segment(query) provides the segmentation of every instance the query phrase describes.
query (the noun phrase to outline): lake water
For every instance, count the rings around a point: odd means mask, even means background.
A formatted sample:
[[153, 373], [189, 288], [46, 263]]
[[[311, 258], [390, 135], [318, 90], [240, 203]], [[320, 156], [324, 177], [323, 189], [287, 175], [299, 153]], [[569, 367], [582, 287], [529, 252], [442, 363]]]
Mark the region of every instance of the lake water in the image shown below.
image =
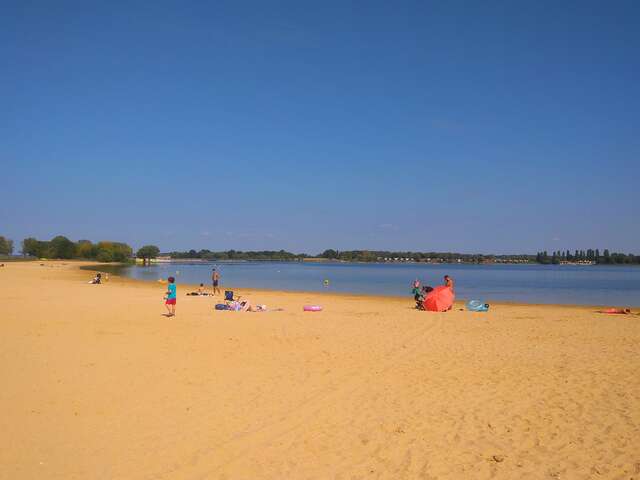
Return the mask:
[[[296, 291], [320, 291], [401, 296], [410, 296], [412, 281], [417, 278], [425, 285], [439, 285], [446, 273], [455, 279], [457, 299], [478, 299], [489, 302], [500, 301], [617, 306], [640, 306], [640, 267], [543, 265], [378, 264], [268, 262], [176, 263], [133, 266], [118, 267], [112, 272], [132, 278], [144, 280], [155, 280], [173, 275], [179, 283], [204, 284], [210, 288], [211, 270], [215, 267], [221, 272], [221, 288], [251, 288]], [[322, 284], [325, 279], [330, 280], [328, 288]]]

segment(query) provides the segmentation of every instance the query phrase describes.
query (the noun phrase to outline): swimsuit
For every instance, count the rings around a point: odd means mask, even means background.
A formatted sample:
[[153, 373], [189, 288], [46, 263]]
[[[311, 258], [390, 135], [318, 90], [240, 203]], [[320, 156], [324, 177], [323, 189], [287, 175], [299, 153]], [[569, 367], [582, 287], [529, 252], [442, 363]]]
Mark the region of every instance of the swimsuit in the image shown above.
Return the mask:
[[167, 298], [165, 304], [170, 305], [175, 305], [176, 303], [177, 294], [176, 285], [174, 284], [169, 284], [168, 287], [168, 293]]

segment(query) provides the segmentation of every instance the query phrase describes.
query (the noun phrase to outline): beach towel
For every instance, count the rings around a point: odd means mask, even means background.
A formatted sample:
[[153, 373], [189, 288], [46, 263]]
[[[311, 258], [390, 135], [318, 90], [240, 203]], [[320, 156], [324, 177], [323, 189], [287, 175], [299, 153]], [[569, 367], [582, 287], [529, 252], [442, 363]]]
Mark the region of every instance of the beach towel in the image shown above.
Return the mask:
[[627, 308], [628, 309], [614, 308], [610, 308], [605, 310], [599, 311], [597, 313], [609, 314], [618, 315], [631, 314], [631, 310]]

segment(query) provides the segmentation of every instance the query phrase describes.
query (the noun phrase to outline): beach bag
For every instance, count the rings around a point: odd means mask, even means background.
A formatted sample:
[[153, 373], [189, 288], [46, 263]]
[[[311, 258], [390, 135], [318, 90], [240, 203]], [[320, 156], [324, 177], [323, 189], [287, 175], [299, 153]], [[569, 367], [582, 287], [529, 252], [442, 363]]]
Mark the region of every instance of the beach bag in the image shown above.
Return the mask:
[[489, 304], [483, 303], [482, 301], [478, 300], [471, 300], [466, 303], [467, 310], [475, 312], [487, 312], [489, 308]]
[[229, 310], [229, 307], [225, 304], [216, 304], [215, 307], [216, 310]]

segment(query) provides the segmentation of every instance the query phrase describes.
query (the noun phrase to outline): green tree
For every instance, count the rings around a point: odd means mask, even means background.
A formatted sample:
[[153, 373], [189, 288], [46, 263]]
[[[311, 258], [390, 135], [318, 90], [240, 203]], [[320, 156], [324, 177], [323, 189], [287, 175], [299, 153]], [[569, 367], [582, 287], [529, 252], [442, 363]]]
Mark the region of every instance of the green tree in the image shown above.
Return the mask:
[[102, 241], [97, 244], [97, 259], [102, 262], [125, 262], [131, 258], [132, 254], [132, 250], [130, 246], [124, 243], [107, 241]]
[[[154, 245], [147, 245], [140, 248], [136, 253], [136, 257], [143, 259], [143, 264], [150, 263], [151, 258], [155, 258], [159, 255], [160, 251], [158, 247]], [[195, 250], [192, 250], [193, 254], [196, 254]], [[190, 258], [195, 258], [194, 256]]]
[[110, 250], [104, 249], [99, 249], [96, 258], [97, 261], [105, 263], [109, 263], [114, 261], [113, 255], [112, 254]]
[[97, 255], [97, 246], [93, 245], [91, 241], [87, 240], [80, 240], [76, 243], [75, 254], [75, 258], [90, 259], [95, 259]]
[[40, 258], [49, 256], [49, 242], [44, 241], [40, 241], [34, 238], [30, 237], [22, 240], [22, 251], [23, 255], [28, 255]]
[[359, 257], [358, 260], [361, 261], [368, 262], [372, 262], [376, 260], [377, 258], [376, 254], [372, 252], [368, 251], [361, 251], [358, 257]]
[[128, 245], [124, 243], [118, 242], [114, 242], [114, 257], [115, 261], [121, 262], [125, 262], [131, 259], [133, 252], [132, 248]]
[[[130, 246], [125, 243], [103, 241], [105, 242], [98, 242], [98, 256], [101, 252], [103, 260], [98, 259], [98, 260], [108, 262], [125, 262], [131, 258], [133, 251]], [[110, 257], [112, 260], [105, 260]]]
[[50, 251], [49, 256], [53, 258], [64, 259], [70, 259], [74, 257], [75, 250], [75, 246], [74, 242], [63, 236], [55, 236], [49, 243], [49, 249]]
[[23, 255], [37, 256], [38, 244], [38, 240], [32, 237], [29, 237], [22, 240], [22, 251]]
[[0, 236], [0, 255], [11, 255], [13, 252], [13, 240], [8, 239], [3, 236]]

